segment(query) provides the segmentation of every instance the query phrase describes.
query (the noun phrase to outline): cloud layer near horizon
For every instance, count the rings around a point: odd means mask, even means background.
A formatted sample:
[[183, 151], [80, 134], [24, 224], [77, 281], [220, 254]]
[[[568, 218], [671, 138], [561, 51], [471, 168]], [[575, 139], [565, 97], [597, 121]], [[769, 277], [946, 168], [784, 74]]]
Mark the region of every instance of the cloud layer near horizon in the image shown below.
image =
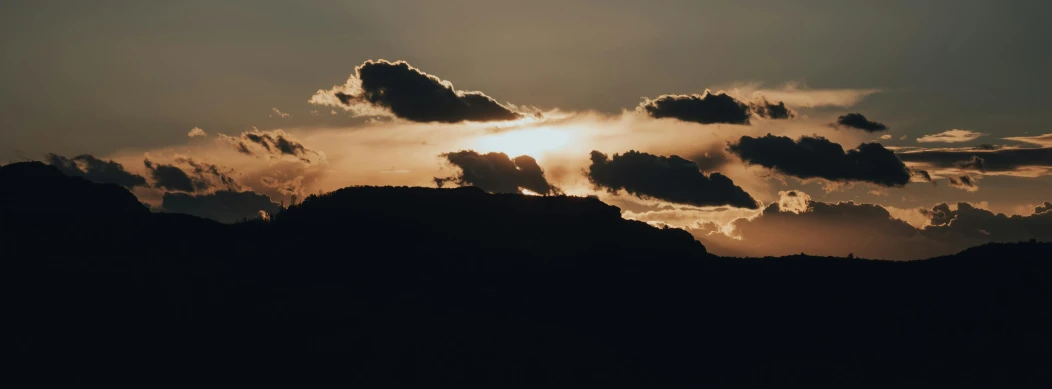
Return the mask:
[[710, 222], [687, 228], [713, 252], [722, 255], [752, 256], [801, 254], [844, 256], [850, 253], [863, 257], [902, 260], [923, 258], [954, 253], [967, 248], [990, 242], [1015, 242], [1033, 239], [1052, 240], [1052, 213], [1046, 205], [1038, 206], [1030, 216], [995, 214], [967, 203], [959, 203], [953, 206], [943, 203], [928, 209], [911, 210], [929, 221], [921, 227], [916, 227], [896, 217], [887, 209], [878, 205], [849, 202], [831, 203], [815, 201], [798, 190], [781, 193], [782, 200], [768, 205], [756, 217], [736, 219], [726, 229]]

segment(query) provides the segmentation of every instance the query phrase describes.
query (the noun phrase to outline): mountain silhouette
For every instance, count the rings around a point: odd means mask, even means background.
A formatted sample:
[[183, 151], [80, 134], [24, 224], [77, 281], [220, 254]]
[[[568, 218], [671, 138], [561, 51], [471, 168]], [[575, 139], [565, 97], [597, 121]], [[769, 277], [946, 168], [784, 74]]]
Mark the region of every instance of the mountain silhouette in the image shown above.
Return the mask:
[[722, 258], [710, 254], [686, 232], [622, 219], [619, 210], [590, 197], [491, 195], [475, 188], [350, 187], [307, 199], [266, 219], [226, 224], [187, 215], [151, 212], [123, 187], [66, 176], [39, 162], [0, 166], [0, 238], [5, 332], [6, 386], [261, 386], [436, 387], [861, 387], [1034, 387], [1052, 382], [1047, 364], [1052, 346], [1052, 243], [987, 244], [953, 255], [920, 261], [896, 262], [800, 255], [775, 258]]

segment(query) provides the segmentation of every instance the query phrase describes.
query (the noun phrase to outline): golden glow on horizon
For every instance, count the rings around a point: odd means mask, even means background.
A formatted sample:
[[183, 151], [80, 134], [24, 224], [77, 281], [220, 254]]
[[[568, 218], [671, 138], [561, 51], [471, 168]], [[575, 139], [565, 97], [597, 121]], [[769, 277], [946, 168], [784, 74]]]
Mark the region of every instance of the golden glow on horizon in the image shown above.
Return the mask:
[[568, 132], [547, 127], [540, 127], [527, 129], [513, 130], [482, 136], [475, 141], [473, 148], [479, 152], [503, 152], [512, 158], [522, 155], [537, 157], [541, 154], [560, 149], [570, 144], [572, 136]]

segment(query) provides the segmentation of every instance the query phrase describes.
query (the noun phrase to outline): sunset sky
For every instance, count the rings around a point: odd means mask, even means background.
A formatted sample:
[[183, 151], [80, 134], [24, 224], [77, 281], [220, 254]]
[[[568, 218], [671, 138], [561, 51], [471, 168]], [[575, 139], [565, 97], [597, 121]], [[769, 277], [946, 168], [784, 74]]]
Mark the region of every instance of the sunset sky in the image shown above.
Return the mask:
[[1020, 0], [846, 1], [619, 1], [399, 1], [52, 1], [4, 1], [0, 7], [0, 163], [38, 159], [130, 188], [140, 199], [162, 210], [165, 192], [204, 196], [220, 191], [259, 192], [276, 202], [353, 185], [476, 186], [495, 192], [590, 194], [622, 209], [625, 218], [687, 229], [713, 252], [726, 255], [847, 254], [890, 259], [912, 259], [948, 253], [985, 242], [1052, 238], [1052, 151], [1048, 93], [1051, 89], [1052, 3]]

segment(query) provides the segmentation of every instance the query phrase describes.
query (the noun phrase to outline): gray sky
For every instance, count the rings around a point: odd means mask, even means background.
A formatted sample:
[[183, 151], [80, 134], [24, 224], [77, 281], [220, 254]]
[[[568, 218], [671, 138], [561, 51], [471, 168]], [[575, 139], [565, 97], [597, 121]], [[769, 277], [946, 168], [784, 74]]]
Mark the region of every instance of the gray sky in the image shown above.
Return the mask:
[[872, 96], [855, 108], [911, 137], [957, 127], [1006, 136], [1047, 132], [1045, 92], [1052, 88], [1051, 26], [1044, 20], [1052, 11], [1048, 1], [693, 1], [484, 1], [330, 1], [83, 1], [13, 0], [0, 3], [0, 51], [0, 142], [5, 158], [18, 149], [32, 156], [46, 151], [107, 153], [123, 147], [157, 146], [181, 140], [191, 126], [231, 132], [274, 125], [270, 108], [277, 107], [303, 121], [310, 107], [305, 102], [315, 90], [342, 82], [357, 64], [371, 58], [400, 59], [454, 82], [457, 88], [482, 91], [502, 101], [552, 108], [614, 112], [637, 105], [640, 97], [693, 92], [737, 82], [762, 82], [769, 87], [796, 80], [814, 88], [880, 88], [889, 92]]

